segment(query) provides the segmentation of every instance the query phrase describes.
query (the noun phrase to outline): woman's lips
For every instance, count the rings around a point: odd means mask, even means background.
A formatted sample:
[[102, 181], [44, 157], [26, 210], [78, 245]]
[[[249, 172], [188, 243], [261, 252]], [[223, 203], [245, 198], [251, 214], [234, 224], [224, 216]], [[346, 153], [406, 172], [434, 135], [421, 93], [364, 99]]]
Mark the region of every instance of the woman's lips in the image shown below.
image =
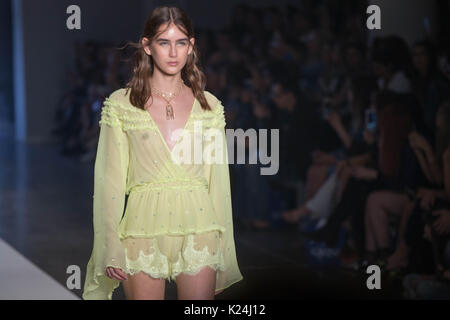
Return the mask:
[[168, 64], [171, 66], [175, 66], [179, 63], [177, 62], [169, 62]]

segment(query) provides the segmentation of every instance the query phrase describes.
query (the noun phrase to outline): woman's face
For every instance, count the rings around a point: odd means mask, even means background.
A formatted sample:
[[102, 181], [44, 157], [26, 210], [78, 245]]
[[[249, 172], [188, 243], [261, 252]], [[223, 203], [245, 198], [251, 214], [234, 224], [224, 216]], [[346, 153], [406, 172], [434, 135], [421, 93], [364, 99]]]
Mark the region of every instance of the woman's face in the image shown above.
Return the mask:
[[[169, 75], [173, 75], [181, 72], [187, 61], [189, 53], [191, 54], [195, 40], [194, 38], [189, 39], [176, 25], [171, 24], [168, 29], [155, 37], [149, 46], [148, 43], [148, 38], [144, 37], [142, 39], [142, 44], [144, 45], [144, 49], [147, 54], [152, 56], [154, 62], [155, 68], [164, 73]], [[158, 32], [160, 32], [166, 28], [167, 24], [161, 26]], [[171, 62], [176, 62], [176, 65], [168, 64]]]

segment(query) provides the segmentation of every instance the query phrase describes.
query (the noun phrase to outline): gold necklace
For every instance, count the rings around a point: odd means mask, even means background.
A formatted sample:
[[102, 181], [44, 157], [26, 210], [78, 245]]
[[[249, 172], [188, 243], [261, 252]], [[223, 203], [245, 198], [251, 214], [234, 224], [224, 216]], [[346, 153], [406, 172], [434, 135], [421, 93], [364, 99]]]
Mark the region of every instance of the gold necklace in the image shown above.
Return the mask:
[[[172, 93], [170, 92], [167, 94], [157, 89], [153, 86], [151, 86], [152, 90], [152, 92], [155, 91], [155, 95], [156, 94], [160, 96], [167, 102], [166, 109], [166, 119], [169, 120], [173, 120], [174, 118], [174, 113], [173, 108], [170, 102], [172, 100], [182, 91], [184, 82], [181, 78], [181, 80], [179, 84], [179, 88], [176, 93]], [[170, 97], [167, 100], [166, 97]]]

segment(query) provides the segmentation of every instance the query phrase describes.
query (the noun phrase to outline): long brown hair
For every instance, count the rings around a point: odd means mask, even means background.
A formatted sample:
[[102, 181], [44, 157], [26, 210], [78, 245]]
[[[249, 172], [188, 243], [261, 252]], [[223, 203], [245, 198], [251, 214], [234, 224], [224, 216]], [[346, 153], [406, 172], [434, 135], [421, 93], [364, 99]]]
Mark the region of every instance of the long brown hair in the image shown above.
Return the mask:
[[[141, 40], [136, 43], [132, 42], [127, 43], [136, 49], [132, 57], [133, 72], [130, 80], [126, 85], [126, 92], [131, 89], [130, 96], [130, 101], [132, 105], [144, 110], [145, 104], [151, 96], [151, 85], [148, 80], [153, 73], [154, 69], [154, 64], [153, 57], [147, 55], [141, 42]], [[182, 9], [172, 6], [161, 6], [154, 9], [149, 16], [145, 24], [143, 33], [140, 39], [144, 37], [148, 38], [151, 43], [160, 33], [156, 34], [161, 25], [167, 24], [167, 28], [162, 31], [163, 33], [173, 23], [190, 39], [194, 37], [194, 31], [193, 26], [188, 16]], [[200, 55], [195, 42], [192, 52], [188, 57], [187, 61], [181, 72], [181, 78], [188, 87], [192, 89], [194, 95], [201, 105], [204, 110], [211, 110], [203, 91], [206, 86], [206, 78], [202, 70], [200, 63]]]

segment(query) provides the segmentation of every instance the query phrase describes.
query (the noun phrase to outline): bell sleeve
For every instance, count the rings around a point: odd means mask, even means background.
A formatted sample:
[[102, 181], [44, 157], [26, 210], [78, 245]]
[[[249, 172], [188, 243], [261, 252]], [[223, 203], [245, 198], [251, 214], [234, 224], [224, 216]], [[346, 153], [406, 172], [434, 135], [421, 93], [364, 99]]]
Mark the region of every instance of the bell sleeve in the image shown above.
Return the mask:
[[119, 223], [123, 215], [129, 158], [127, 137], [121, 126], [121, 121], [115, 108], [115, 104], [110, 98], [106, 98], [101, 112], [100, 131], [94, 168], [93, 226], [94, 232], [94, 241], [91, 256], [88, 262], [84, 290], [82, 297], [86, 300], [111, 300], [114, 289], [119, 286], [119, 281], [109, 278], [105, 272], [108, 266], [119, 268], [125, 271], [126, 267], [125, 252], [120, 240], [118, 232]]
[[222, 158], [215, 161], [209, 165], [208, 191], [216, 212], [219, 224], [225, 227], [225, 232], [223, 233], [221, 247], [224, 258], [224, 263], [226, 267], [226, 271], [217, 270], [216, 287], [216, 294], [233, 284], [243, 279], [243, 277], [239, 269], [237, 261], [233, 231], [232, 206], [228, 154], [225, 130], [225, 125], [224, 108], [219, 100], [216, 105], [213, 112], [216, 114], [214, 122], [214, 126], [220, 133], [220, 142]]

